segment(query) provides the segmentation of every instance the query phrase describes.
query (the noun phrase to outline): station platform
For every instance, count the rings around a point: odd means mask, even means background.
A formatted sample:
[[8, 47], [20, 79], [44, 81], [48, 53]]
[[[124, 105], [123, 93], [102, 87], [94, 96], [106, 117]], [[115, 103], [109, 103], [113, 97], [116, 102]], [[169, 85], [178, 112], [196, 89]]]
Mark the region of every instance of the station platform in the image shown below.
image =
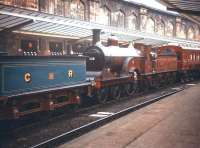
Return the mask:
[[82, 136], [60, 146], [60, 148], [200, 148], [200, 84], [197, 84], [189, 88], [166, 98], [148, 106], [137, 111], [131, 113], [121, 118], [94, 130]]

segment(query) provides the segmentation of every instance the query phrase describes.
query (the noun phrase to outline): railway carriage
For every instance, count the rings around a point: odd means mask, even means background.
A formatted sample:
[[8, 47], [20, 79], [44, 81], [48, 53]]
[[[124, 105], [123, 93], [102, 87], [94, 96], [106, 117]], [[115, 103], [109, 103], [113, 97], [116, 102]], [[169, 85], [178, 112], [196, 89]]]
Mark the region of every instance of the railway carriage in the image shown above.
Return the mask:
[[194, 48], [185, 46], [175, 45], [166, 45], [168, 46], [163, 46], [159, 48], [161, 50], [166, 49], [170, 49], [174, 51], [177, 55], [177, 64], [178, 68], [177, 70], [179, 78], [180, 79], [183, 81], [185, 81], [192, 78], [197, 77], [199, 76], [200, 68], [200, 49], [198, 48]]

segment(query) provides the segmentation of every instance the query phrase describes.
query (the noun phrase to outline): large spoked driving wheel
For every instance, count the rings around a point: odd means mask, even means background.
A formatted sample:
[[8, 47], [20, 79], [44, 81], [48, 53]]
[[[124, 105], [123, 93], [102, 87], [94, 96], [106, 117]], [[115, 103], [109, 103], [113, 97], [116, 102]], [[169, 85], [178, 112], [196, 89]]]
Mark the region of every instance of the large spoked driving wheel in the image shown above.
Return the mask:
[[136, 93], [138, 88], [138, 84], [137, 81], [136, 81], [126, 84], [125, 91], [128, 96], [130, 96]]
[[118, 100], [120, 100], [121, 95], [121, 91], [120, 86], [115, 86], [111, 87], [111, 92], [110, 92], [113, 99]]
[[108, 99], [109, 89], [107, 88], [103, 88], [99, 90], [98, 90], [96, 94], [97, 99], [99, 103], [104, 104]]

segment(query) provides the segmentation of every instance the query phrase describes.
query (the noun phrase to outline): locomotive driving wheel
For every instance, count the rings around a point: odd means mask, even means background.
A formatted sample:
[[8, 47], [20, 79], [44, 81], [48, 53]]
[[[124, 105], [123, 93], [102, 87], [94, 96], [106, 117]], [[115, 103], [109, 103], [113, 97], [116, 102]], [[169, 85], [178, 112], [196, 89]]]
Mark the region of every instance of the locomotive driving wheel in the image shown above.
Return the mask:
[[109, 89], [107, 88], [103, 88], [101, 89], [96, 92], [96, 96], [99, 103], [104, 104], [108, 99]]
[[127, 84], [126, 83], [125, 91], [128, 96], [130, 96], [137, 92], [138, 85], [137, 81], [133, 81], [135, 82], [131, 82]]
[[121, 94], [121, 90], [120, 86], [113, 86], [112, 88], [111, 86], [111, 91], [110, 91], [112, 98], [116, 100], [120, 100]]

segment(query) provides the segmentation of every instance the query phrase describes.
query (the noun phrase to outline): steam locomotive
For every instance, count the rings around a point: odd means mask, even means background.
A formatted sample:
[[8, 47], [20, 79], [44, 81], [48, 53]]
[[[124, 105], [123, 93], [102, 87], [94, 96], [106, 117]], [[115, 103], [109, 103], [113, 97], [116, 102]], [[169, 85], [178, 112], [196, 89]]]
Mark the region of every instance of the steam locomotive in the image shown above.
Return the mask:
[[141, 44], [137, 44], [124, 48], [118, 47], [118, 40], [114, 37], [109, 38], [107, 46], [102, 45], [100, 41], [100, 32], [96, 31], [97, 35], [93, 37], [94, 44], [86, 49], [82, 55], [76, 56], [66, 56], [53, 52], [53, 56], [31, 56], [37, 54], [36, 52], [32, 53], [25, 51], [27, 56], [7, 56], [2, 53], [0, 60], [0, 120], [15, 119], [37, 112], [46, 111], [51, 111], [66, 106], [75, 106], [81, 103], [85, 96], [92, 97], [99, 101], [100, 103], [104, 103], [110, 98], [119, 100], [123, 96], [129, 96], [134, 94], [138, 91], [148, 90], [150, 88], [157, 88], [163, 85], [173, 83], [178, 80], [185, 81], [189, 79], [199, 77], [200, 73], [200, 49], [190, 49], [175, 45], [168, 45], [155, 48]]

